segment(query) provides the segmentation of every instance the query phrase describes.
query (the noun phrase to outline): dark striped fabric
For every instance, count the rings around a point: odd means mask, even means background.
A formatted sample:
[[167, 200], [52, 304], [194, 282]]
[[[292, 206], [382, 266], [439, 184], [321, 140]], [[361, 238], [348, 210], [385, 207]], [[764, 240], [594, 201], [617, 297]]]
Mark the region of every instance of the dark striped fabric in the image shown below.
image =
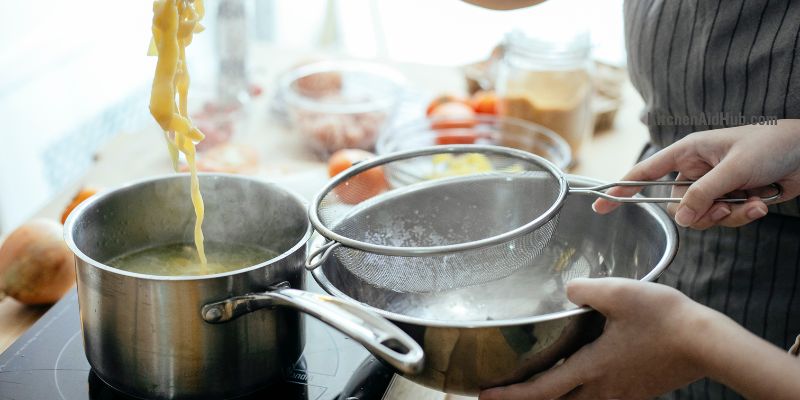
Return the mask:
[[[651, 143], [643, 158], [693, 132], [748, 124], [760, 117], [800, 119], [800, 1], [780, 0], [627, 0], [624, 7], [626, 41], [631, 80], [646, 102], [643, 118], [651, 133]], [[697, 301], [726, 314], [756, 334], [783, 348], [789, 349], [800, 330], [800, 201], [793, 200], [770, 208], [770, 212], [765, 218], [741, 228], [715, 228], [703, 231], [681, 229], [679, 253], [674, 262], [661, 278], [661, 282], [676, 287]], [[714, 382], [704, 379], [669, 395], [664, 399], [737, 399], [742, 397]]]

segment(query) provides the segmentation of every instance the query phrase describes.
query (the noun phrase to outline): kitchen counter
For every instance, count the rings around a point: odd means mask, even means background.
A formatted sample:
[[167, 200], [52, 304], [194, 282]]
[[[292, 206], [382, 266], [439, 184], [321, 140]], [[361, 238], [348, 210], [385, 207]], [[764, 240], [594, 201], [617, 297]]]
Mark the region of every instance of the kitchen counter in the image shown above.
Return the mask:
[[[242, 131], [234, 140], [247, 145], [259, 152], [261, 163], [255, 175], [285, 184], [307, 198], [313, 195], [328, 178], [325, 164], [316, 160], [304, 149], [300, 139], [270, 114], [269, 107], [274, 81], [278, 73], [301, 61], [319, 57], [309, 57], [307, 53], [269, 47], [257, 47], [254, 52], [254, 81], [265, 89], [265, 93], [249, 103], [242, 125]], [[95, 163], [82, 179], [54, 198], [37, 216], [59, 219], [62, 210], [80, 186], [85, 185], [104, 188], [114, 187], [133, 180], [171, 173], [171, 164], [160, 132], [155, 124], [139, 132], [123, 132], [113, 137], [97, 154]], [[570, 172], [606, 180], [618, 179], [634, 162], [647, 138], [646, 128], [640, 123], [638, 115], [642, 105], [641, 99], [627, 80], [623, 89], [623, 102], [612, 129], [598, 134], [583, 148], [579, 164]], [[417, 90], [430, 96], [443, 92], [464, 92], [464, 81], [459, 71], [453, 68], [393, 63], [395, 67], [405, 74]], [[0, 299], [0, 351], [4, 350], [46, 311], [47, 307], [27, 307], [10, 298]]]

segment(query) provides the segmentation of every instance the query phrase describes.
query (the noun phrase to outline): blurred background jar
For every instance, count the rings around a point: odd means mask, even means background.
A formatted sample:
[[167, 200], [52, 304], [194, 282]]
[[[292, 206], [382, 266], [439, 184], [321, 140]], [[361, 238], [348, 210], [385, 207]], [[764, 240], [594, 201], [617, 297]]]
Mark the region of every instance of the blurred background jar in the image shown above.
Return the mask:
[[592, 89], [592, 63], [590, 55], [591, 42], [588, 32], [583, 31], [567, 36], [561, 35], [557, 40], [552, 37], [533, 35], [516, 29], [507, 35], [504, 44], [504, 56], [497, 69], [496, 90], [499, 98], [498, 109], [499, 114], [527, 120], [549, 128], [565, 139], [572, 150], [573, 160], [577, 161], [581, 147], [591, 136], [593, 121], [593, 114], [591, 109]]

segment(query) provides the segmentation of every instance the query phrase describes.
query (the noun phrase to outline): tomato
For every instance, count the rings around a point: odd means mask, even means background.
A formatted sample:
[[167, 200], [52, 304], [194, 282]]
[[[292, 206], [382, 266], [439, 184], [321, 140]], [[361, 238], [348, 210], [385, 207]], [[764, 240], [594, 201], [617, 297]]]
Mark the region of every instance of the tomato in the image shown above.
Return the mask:
[[[343, 182], [334, 188], [334, 192], [339, 198], [342, 201], [349, 204], [356, 204], [375, 196], [388, 189], [388, 185], [384, 173], [383, 168], [379, 166], [365, 170]], [[328, 161], [328, 175], [332, 177], [349, 168], [356, 163], [376, 157], [375, 155], [367, 151], [356, 149], [343, 149], [332, 154]]]
[[468, 105], [460, 102], [448, 102], [435, 107], [429, 117], [433, 119], [431, 126], [434, 129], [465, 128], [470, 128], [476, 125], [475, 114], [474, 110]]
[[482, 114], [486, 114], [497, 115], [497, 108], [498, 100], [496, 94], [492, 91], [478, 91], [471, 97], [470, 103], [476, 113]]
[[468, 101], [464, 98], [449, 94], [444, 94], [438, 96], [431, 101], [428, 106], [426, 110], [426, 115], [430, 116], [437, 107], [443, 104], [453, 102], [459, 103], [468, 104]]
[[437, 132], [436, 143], [438, 145], [467, 144], [474, 144], [480, 136], [476, 132], [471, 129], [448, 129]]

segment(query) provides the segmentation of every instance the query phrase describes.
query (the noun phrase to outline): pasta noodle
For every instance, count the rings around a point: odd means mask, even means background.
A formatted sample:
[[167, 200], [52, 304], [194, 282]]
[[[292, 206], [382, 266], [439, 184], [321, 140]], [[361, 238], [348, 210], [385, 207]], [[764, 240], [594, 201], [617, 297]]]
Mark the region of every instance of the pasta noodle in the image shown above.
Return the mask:
[[204, 9], [202, 0], [156, 0], [153, 4], [152, 40], [150, 45], [149, 54], [158, 56], [150, 101], [150, 112], [163, 130], [174, 168], [178, 170], [179, 153], [184, 154], [191, 173], [191, 198], [195, 211], [196, 217], [194, 233], [195, 247], [204, 270], [207, 263], [203, 242], [202, 224], [204, 216], [204, 205], [200, 190], [196, 164], [196, 153], [195, 144], [204, 138], [203, 133], [193, 125], [189, 118], [187, 99], [190, 80], [186, 63], [185, 48], [191, 43], [194, 32], [201, 32], [203, 28], [199, 21], [203, 17]]

